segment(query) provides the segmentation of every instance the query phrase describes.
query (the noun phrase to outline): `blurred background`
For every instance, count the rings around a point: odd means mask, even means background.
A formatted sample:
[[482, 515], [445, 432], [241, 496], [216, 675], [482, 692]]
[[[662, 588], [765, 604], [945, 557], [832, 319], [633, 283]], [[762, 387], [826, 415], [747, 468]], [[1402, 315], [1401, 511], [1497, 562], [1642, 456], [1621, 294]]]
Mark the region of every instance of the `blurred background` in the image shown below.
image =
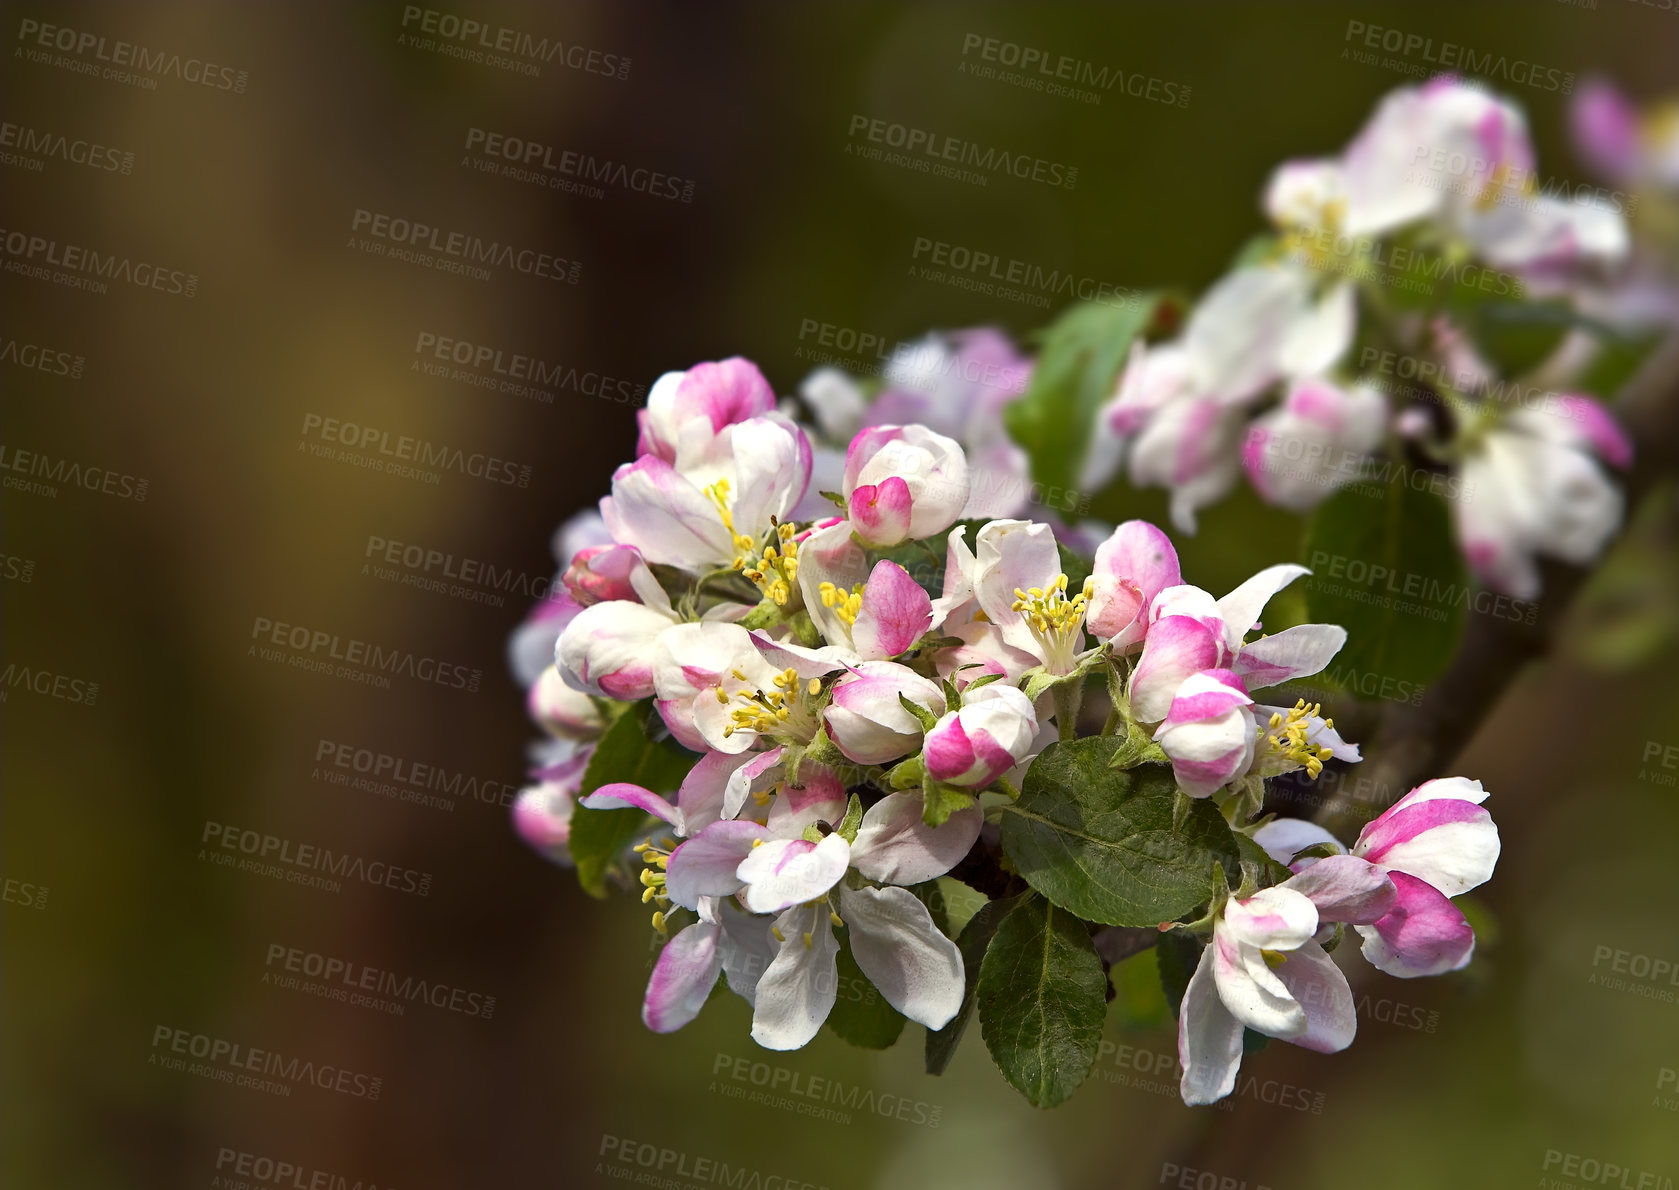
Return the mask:
[[[829, 1032], [790, 1056], [756, 1049], [743, 1002], [724, 996], [680, 1034], [653, 1036], [637, 1017], [652, 950], [643, 907], [626, 896], [595, 903], [508, 827], [530, 729], [504, 643], [553, 569], [549, 537], [634, 451], [634, 407], [660, 372], [742, 353], [784, 394], [828, 355], [855, 372], [878, 368], [894, 344], [935, 329], [994, 324], [1019, 337], [1049, 321], [1066, 296], [997, 295], [926, 279], [927, 240], [1131, 288], [1208, 285], [1261, 223], [1257, 195], [1279, 159], [1337, 151], [1403, 73], [1349, 55], [1349, 20], [1615, 80], [1640, 102], [1678, 90], [1679, 11], [1648, 3], [1043, 5], [435, 4], [6, 5], [3, 201], [4, 725], [4, 1168], [11, 1187], [568, 1187], [632, 1183], [844, 1188], [1514, 1186], [1667, 1185], [1679, 1178], [1679, 942], [1672, 871], [1679, 826], [1679, 652], [1669, 631], [1620, 651], [1588, 632], [1521, 677], [1454, 766], [1492, 789], [1505, 857], [1475, 906], [1481, 951], [1460, 975], [1406, 984], [1352, 963], [1361, 1036], [1339, 1057], [1275, 1045], [1247, 1060], [1255, 1084], [1227, 1110], [1187, 1110], [1175, 1098], [1174, 1042], [1143, 956], [1122, 967], [1098, 1071], [1068, 1105], [1039, 1113], [1002, 1082], [974, 1029], [945, 1077], [922, 1073], [920, 1027], [884, 1053], [849, 1048]], [[1242, 490], [1181, 543], [1186, 574], [1215, 592], [1298, 550], [1302, 523]], [[877, 119], [1077, 168], [1073, 187], [995, 176], [982, 186], [872, 159], [858, 121]], [[1036, 92], [985, 75], [986, 40], [1078, 59], [1120, 81], [1087, 97]], [[503, 170], [492, 135], [652, 171], [660, 181], [552, 187]], [[1504, 86], [1528, 110], [1544, 175], [1581, 179], [1560, 90]], [[453, 233], [515, 249], [476, 276], [402, 256], [403, 221], [438, 229], [408, 247], [446, 262]], [[1671, 571], [1673, 543], [1633, 531], [1609, 562], [1638, 576]], [[1096, 513], [1164, 519], [1164, 496], [1119, 487]], [[361, 680], [373, 646], [397, 657], [381, 683]], [[97, 288], [85, 253], [119, 258]]]

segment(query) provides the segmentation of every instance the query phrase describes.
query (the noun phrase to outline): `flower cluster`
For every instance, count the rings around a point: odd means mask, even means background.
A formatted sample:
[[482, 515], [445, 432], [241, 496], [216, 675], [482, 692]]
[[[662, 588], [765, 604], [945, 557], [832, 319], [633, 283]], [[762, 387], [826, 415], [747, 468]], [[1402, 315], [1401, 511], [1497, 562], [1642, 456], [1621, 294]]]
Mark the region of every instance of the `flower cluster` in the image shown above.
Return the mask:
[[[692, 1021], [720, 979], [752, 1006], [752, 1037], [772, 1050], [805, 1046], [833, 1014], [844, 953], [896, 1013], [936, 1031], [953, 1026], [977, 980], [986, 1009], [1042, 1018], [1034, 1004], [985, 994], [1009, 964], [971, 966], [947, 925], [937, 880], [953, 876], [992, 896], [1006, 940], [1035, 913], [1079, 917], [1077, 962], [1099, 963], [1089, 937], [1098, 925], [1158, 927], [1203, 948], [1180, 1013], [1186, 1102], [1209, 1102], [1231, 1091], [1244, 1027], [1327, 1051], [1352, 1041], [1351, 994], [1326, 950], [1351, 923], [1375, 966], [1401, 977], [1439, 973], [1467, 963], [1474, 937], [1450, 898], [1488, 878], [1498, 844], [1479, 786], [1457, 778], [1424, 784], [1370, 825], [1349, 852], [1312, 824], [1262, 814], [1266, 779], [1360, 759], [1315, 705], [1265, 693], [1323, 670], [1347, 639], [1341, 627], [1308, 623], [1261, 633], [1267, 601], [1307, 571], [1293, 564], [1268, 567], [1221, 598], [1183, 581], [1174, 545], [1154, 524], [1130, 520], [1106, 534], [1088, 558], [1058, 539], [1055, 524], [1006, 515], [991, 477], [1016, 465], [983, 424], [997, 422], [998, 386], [962, 381], [887, 406], [931, 421], [880, 422], [860, 410], [851, 440], [830, 464], [752, 363], [734, 358], [661, 377], [641, 414], [637, 457], [616, 470], [598, 518], [573, 522], [562, 535], [562, 588], [515, 635], [514, 665], [529, 682], [530, 712], [551, 736], [514, 814], [521, 833], [546, 854], [637, 887], [664, 942], [645, 992], [643, 1022], [662, 1033]], [[1093, 808], [1066, 847], [1094, 847], [1090, 860], [1053, 861], [1019, 844], [1020, 833]], [[1163, 819], [1146, 848], [1169, 879], [1138, 877], [1117, 860], [1127, 816]], [[1109, 891], [1141, 879], [1125, 907], [1088, 911], [1091, 887]], [[1084, 783], [1057, 779], [1063, 761], [1100, 756], [1100, 775]], [[836, 488], [811, 504], [812, 473], [826, 465]]]
[[[1545, 194], [1523, 116], [1513, 104], [1453, 76], [1389, 94], [1349, 146], [1338, 157], [1285, 163], [1273, 175], [1263, 201], [1278, 233], [1246, 251], [1240, 264], [1202, 296], [1175, 339], [1135, 345], [1113, 396], [1097, 418], [1097, 443], [1085, 461], [1084, 484], [1098, 488], [1123, 467], [1134, 485], [1168, 487], [1176, 526], [1193, 532], [1197, 510], [1226, 496], [1243, 473], [1262, 500], [1290, 510], [1307, 511], [1341, 487], [1416, 471], [1450, 495], [1461, 549], [1479, 579], [1491, 588], [1528, 599], [1539, 593], [1536, 554], [1582, 564], [1593, 560], [1622, 518], [1621, 497], [1601, 466], [1627, 467], [1631, 446], [1603, 407], [1575, 390], [1596, 350], [1584, 330], [1564, 335], [1559, 307], [1584, 322], [1599, 312], [1598, 283], [1624, 265], [1629, 233], [1620, 208], [1584, 195]], [[1502, 358], [1480, 340], [1505, 327], [1547, 318], [1556, 329], [1551, 350], [1535, 360]], [[1624, 169], [1658, 169], [1628, 149]]]

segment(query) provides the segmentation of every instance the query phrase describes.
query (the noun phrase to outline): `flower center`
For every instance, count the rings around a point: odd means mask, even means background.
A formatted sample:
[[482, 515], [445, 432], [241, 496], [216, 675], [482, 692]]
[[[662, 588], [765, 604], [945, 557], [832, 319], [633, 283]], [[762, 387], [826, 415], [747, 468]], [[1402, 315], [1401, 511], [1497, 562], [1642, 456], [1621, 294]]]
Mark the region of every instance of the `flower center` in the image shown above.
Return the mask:
[[[723, 728], [725, 739], [738, 731], [749, 731], [799, 743], [809, 743], [815, 736], [818, 725], [815, 711], [806, 698], [820, 692], [821, 680], [814, 678], [804, 685], [795, 669], [790, 667], [773, 677], [770, 690], [743, 686], [730, 695], [720, 683], [714, 690], [719, 704], [732, 707], [729, 713], [730, 723]], [[731, 672], [737, 681], [746, 682], [746, 675], [737, 669]]]
[[[1312, 779], [1321, 773], [1324, 761], [1333, 756], [1330, 747], [1310, 743], [1307, 738], [1312, 719], [1321, 713], [1321, 704], [1307, 705], [1303, 699], [1285, 713], [1273, 713], [1260, 739], [1260, 745], [1269, 759], [1274, 758], [1283, 765], [1266, 764], [1266, 770], [1278, 773], [1304, 767]], [[1323, 728], [1333, 727], [1333, 720], [1321, 720]]]
[[[734, 561], [733, 566], [763, 591], [766, 596], [779, 606], [785, 606], [791, 598], [798, 572], [796, 525], [782, 522], [773, 527], [774, 541], [765, 547], [757, 559], [739, 556]], [[737, 544], [742, 538], [736, 537]]]
[[1062, 675], [1072, 670], [1078, 645], [1082, 642], [1082, 627], [1088, 602], [1093, 589], [1093, 578], [1085, 581], [1082, 591], [1071, 599], [1067, 597], [1068, 576], [1061, 572], [1047, 589], [1036, 587], [1025, 590], [1016, 587], [1012, 610], [1019, 612], [1041, 646], [1046, 670]]

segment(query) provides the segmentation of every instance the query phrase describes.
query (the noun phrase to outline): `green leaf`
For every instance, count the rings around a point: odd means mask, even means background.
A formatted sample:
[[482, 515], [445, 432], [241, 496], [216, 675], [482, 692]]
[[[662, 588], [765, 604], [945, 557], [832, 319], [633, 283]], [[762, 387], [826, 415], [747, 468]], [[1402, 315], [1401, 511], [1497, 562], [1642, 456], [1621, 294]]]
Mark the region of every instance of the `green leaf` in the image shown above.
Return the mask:
[[1120, 741], [1112, 737], [1093, 737], [1053, 743], [1041, 753], [1027, 773], [1019, 802], [1002, 806], [1001, 842], [1020, 876], [1049, 900], [1084, 919], [1113, 925], [1149, 926], [1176, 919], [1208, 900], [1213, 893], [1213, 868], [1221, 863], [1234, 880], [1239, 873], [1237, 846], [1226, 823], [1209, 800], [1197, 798], [1179, 832], [1171, 829], [1176, 786], [1169, 769], [1157, 765], [1119, 771], [1110, 765]]
[[939, 717], [935, 715], [927, 708], [911, 700], [901, 692], [898, 697], [901, 705], [907, 712], [919, 722], [924, 732], [931, 731], [938, 721]]
[[1202, 944], [1194, 937], [1179, 931], [1170, 931], [1162, 935], [1155, 948], [1156, 960], [1161, 986], [1174, 1018], [1178, 1015], [1187, 986], [1200, 961]]
[[1248, 835], [1240, 832], [1234, 832], [1241, 860], [1246, 865], [1250, 865], [1259, 874], [1259, 888], [1268, 887], [1280, 884], [1292, 877], [1292, 871], [1272, 858], [1264, 849]]
[[1400, 467], [1376, 500], [1357, 484], [1333, 494], [1316, 509], [1307, 530], [1304, 563], [1315, 572], [1303, 581], [1308, 620], [1341, 625], [1349, 633], [1349, 640], [1324, 673], [1331, 682], [1353, 688], [1423, 686], [1435, 680], [1455, 654], [1473, 590], [1454, 536], [1445, 499], [1416, 482], [1419, 474]]
[[863, 816], [863, 811], [858, 793], [853, 792], [850, 796], [846, 812], [835, 831], [842, 836], [849, 843], [854, 842]]
[[1076, 488], [1099, 406], [1112, 396], [1119, 373], [1134, 339], [1149, 324], [1159, 300], [1156, 295], [1139, 295], [1136, 301], [1117, 307], [1097, 302], [1072, 306], [1048, 329], [1025, 395], [1006, 407], [1005, 418], [1010, 437], [1028, 453], [1033, 478], [1050, 490], [1047, 502], [1055, 504], [1054, 494]]
[[981, 963], [976, 998], [984, 1041], [1001, 1072], [1035, 1107], [1052, 1107], [1067, 1099], [1088, 1076], [1097, 1056], [1106, 1010], [1106, 976], [1087, 929], [1081, 921], [1039, 897], [1028, 897], [1006, 914]]
[[858, 967], [849, 947], [848, 931], [838, 931], [840, 944], [837, 959], [837, 990], [835, 1004], [825, 1024], [840, 1038], [853, 1046], [872, 1049], [887, 1049], [896, 1042], [905, 1024], [905, 1018], [885, 1000]]
[[[674, 791], [697, 758], [672, 743], [652, 740], [647, 730], [651, 701], [635, 705], [616, 719], [602, 737], [584, 773], [578, 797], [585, 796], [604, 785], [622, 782], [634, 783], [664, 795]], [[631, 843], [646, 831], [647, 815], [639, 809], [592, 810], [579, 807], [574, 811], [570, 826], [569, 847], [581, 886], [592, 896], [603, 898], [605, 873]]]
[[925, 774], [922, 782], [924, 798], [923, 820], [927, 825], [936, 827], [944, 824], [952, 813], [969, 808], [977, 804], [977, 799], [971, 791], [942, 783]]
[[962, 1003], [955, 1017], [940, 1030], [926, 1032], [925, 1061], [927, 1074], [942, 1075], [958, 1048], [974, 1006], [983, 958], [998, 928], [1006, 916], [1019, 902], [1019, 897], [988, 902], [973, 914], [956, 939], [957, 946], [962, 956], [965, 972], [965, 987]]
[[1662, 339], [1662, 335], [1654, 332], [1634, 333], [1619, 333], [1607, 332], [1598, 334], [1598, 352], [1574, 386], [1577, 390], [1606, 398], [1615, 398], [1637, 372]]

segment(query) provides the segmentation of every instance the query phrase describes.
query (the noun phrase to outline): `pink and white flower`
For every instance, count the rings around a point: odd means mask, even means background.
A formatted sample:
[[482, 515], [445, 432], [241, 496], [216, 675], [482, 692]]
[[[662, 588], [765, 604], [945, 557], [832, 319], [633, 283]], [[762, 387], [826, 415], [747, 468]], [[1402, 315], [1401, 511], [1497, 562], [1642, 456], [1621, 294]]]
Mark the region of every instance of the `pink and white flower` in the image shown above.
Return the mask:
[[926, 734], [923, 755], [928, 775], [941, 782], [963, 788], [983, 789], [1021, 763], [1033, 752], [1040, 726], [1033, 705], [1022, 691], [1001, 681], [964, 691], [962, 707], [946, 712]]
[[1206, 1105], [1232, 1093], [1241, 1062], [1243, 1029], [1248, 1028], [1318, 1052], [1338, 1052], [1352, 1043], [1356, 1030], [1356, 1007], [1345, 977], [1316, 939], [1322, 924], [1340, 922], [1358, 925], [1382, 919], [1396, 902], [1394, 884], [1378, 869], [1346, 855], [1318, 862], [1284, 883], [1225, 904], [1183, 997], [1179, 1015], [1179, 1059], [1184, 1071], [1179, 1090], [1186, 1105]]
[[724, 426], [709, 437], [697, 432], [712, 425], [708, 417], [687, 421], [672, 462], [658, 453], [648, 453], [614, 472], [611, 495], [601, 500], [601, 514], [617, 543], [635, 547], [646, 561], [698, 572], [734, 565], [735, 560], [755, 558], [765, 536], [803, 499], [812, 469], [811, 446], [804, 432], [781, 413], [771, 412]]
[[1487, 586], [1527, 600], [1536, 597], [1541, 586], [1535, 555], [1548, 554], [1579, 566], [1593, 560], [1622, 521], [1623, 498], [1598, 465], [1597, 458], [1623, 469], [1631, 463], [1632, 443], [1603, 407], [1584, 396], [1566, 396], [1512, 412], [1486, 433], [1462, 466], [1466, 498], [1453, 504], [1459, 537], [1469, 563]]
[[961, 516], [969, 497], [968, 465], [963, 450], [954, 440], [917, 425], [899, 426], [882, 425], [864, 428], [852, 441], [847, 453], [842, 492], [846, 499], [849, 519], [859, 538], [872, 546], [891, 546], [909, 539], [921, 539], [944, 532]]
[[1246, 773], [1253, 760], [1257, 735], [1251, 700], [1239, 676], [1226, 669], [1206, 669], [1191, 674], [1177, 689], [1168, 712], [1153, 737], [1170, 759], [1178, 787], [1193, 797], [1206, 797]]
[[757, 366], [744, 358], [735, 357], [721, 361], [700, 363], [684, 372], [666, 372], [649, 390], [646, 406], [636, 414], [640, 428], [637, 456], [652, 455], [674, 465], [685, 446], [691, 453], [702, 453], [713, 438], [728, 427], [771, 412], [775, 405], [775, 394]]
[[1086, 621], [1088, 631], [1107, 642], [1117, 654], [1140, 646], [1146, 634], [1152, 603], [1162, 590], [1182, 584], [1182, 576], [1176, 551], [1166, 534], [1149, 522], [1134, 520], [1123, 523], [1096, 549]]
[[1387, 419], [1387, 404], [1381, 392], [1366, 383], [1343, 389], [1318, 378], [1295, 382], [1281, 405], [1259, 418], [1249, 427], [1242, 451], [1244, 468], [1255, 490], [1269, 503], [1298, 511], [1310, 509], [1338, 488], [1360, 477], [1370, 452], [1381, 442]]
[[1185, 584], [1167, 589], [1154, 598], [1144, 649], [1128, 684], [1132, 713], [1139, 722], [1153, 724], [1166, 720], [1179, 688], [1191, 675], [1204, 670], [1228, 669], [1241, 679], [1246, 691], [1256, 690], [1320, 672], [1346, 642], [1346, 630], [1334, 625], [1302, 624], [1248, 643], [1244, 638], [1256, 625], [1265, 605], [1278, 590], [1310, 571], [1297, 565], [1283, 564], [1266, 568], [1217, 601], [1203, 589]]
[[902, 665], [886, 661], [863, 662], [834, 684], [824, 719], [829, 736], [844, 755], [858, 764], [882, 765], [913, 753], [921, 749], [923, 731], [920, 720], [902, 705], [901, 698], [906, 698], [936, 717], [944, 714], [947, 702], [939, 685]]

